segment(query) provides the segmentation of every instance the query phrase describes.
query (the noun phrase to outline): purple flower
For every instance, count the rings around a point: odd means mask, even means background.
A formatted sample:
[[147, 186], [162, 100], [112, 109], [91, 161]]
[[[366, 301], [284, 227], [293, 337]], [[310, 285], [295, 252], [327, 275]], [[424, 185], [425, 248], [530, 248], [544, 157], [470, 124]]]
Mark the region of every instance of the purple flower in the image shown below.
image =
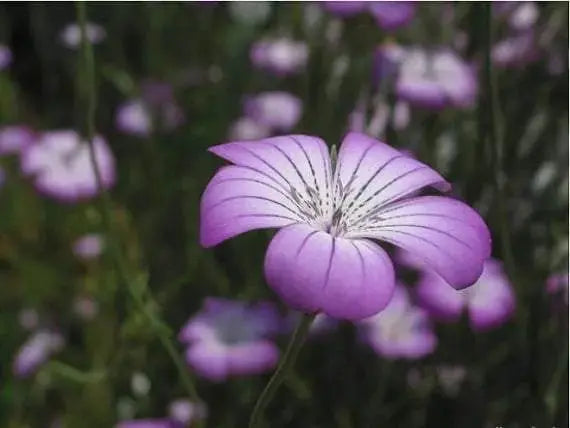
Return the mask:
[[12, 60], [12, 54], [11, 50], [7, 47], [3, 45], [0, 45], [0, 70], [2, 70], [6, 68], [11, 64]]
[[493, 61], [498, 67], [509, 68], [520, 68], [539, 59], [540, 55], [540, 51], [533, 31], [526, 32], [510, 36], [498, 42], [493, 46], [491, 54]]
[[[74, 49], [78, 48], [81, 42], [81, 32], [80, 28], [77, 24], [73, 23], [66, 26], [61, 32], [60, 37], [64, 45], [69, 48]], [[106, 31], [100, 26], [96, 24], [88, 23], [86, 25], [86, 36], [90, 43], [97, 44], [106, 38]]]
[[304, 42], [298, 42], [285, 38], [271, 40], [263, 40], [258, 42], [253, 45], [250, 51], [250, 57], [252, 62], [255, 67], [269, 71], [279, 76], [284, 76], [296, 73], [300, 71], [305, 67], [308, 57], [308, 48]]
[[370, 2], [369, 5], [370, 12], [376, 20], [379, 27], [387, 31], [391, 31], [406, 25], [412, 20], [415, 14], [416, 5], [415, 2], [399, 1], [383, 1], [379, 2]]
[[172, 86], [167, 83], [153, 80], [147, 80], [141, 86], [141, 97], [129, 100], [120, 105], [116, 113], [115, 121], [118, 129], [123, 133], [142, 137], [147, 137], [154, 131], [155, 126], [162, 130], [171, 131], [182, 125], [185, 121], [184, 113], [181, 108], [176, 102], [174, 98]]
[[123, 133], [143, 137], [149, 136], [152, 128], [152, 118], [149, 110], [141, 99], [133, 99], [135, 100], [130, 100], [120, 105], [117, 111], [115, 120], [117, 128]]
[[394, 295], [387, 307], [380, 313], [359, 322], [359, 328], [361, 336], [365, 342], [369, 344], [378, 355], [391, 359], [400, 358], [414, 359], [421, 358], [433, 352], [437, 344], [437, 338], [431, 328], [428, 315], [421, 309], [412, 305], [407, 292], [403, 286], [396, 286]]
[[98, 234], [87, 234], [76, 240], [73, 245], [73, 252], [78, 258], [85, 259], [93, 259], [98, 257], [101, 253], [103, 249], [104, 243], [103, 238]]
[[286, 92], [270, 91], [247, 97], [245, 101], [244, 108], [246, 115], [261, 125], [276, 131], [290, 131], [298, 122], [302, 113], [302, 103], [300, 99]]
[[[21, 161], [21, 166], [23, 173], [34, 176], [34, 183], [39, 192], [64, 202], [75, 202], [96, 196], [99, 192], [95, 174], [90, 158], [88, 143], [81, 140], [80, 136], [74, 131], [63, 130], [46, 132], [40, 136], [39, 141], [22, 152]], [[105, 188], [109, 188], [115, 183], [115, 160], [105, 140], [101, 136], [96, 136], [93, 141], [99, 171], [101, 175], [102, 184]]]
[[502, 1], [493, 3], [494, 8], [498, 15], [507, 17], [508, 23], [512, 30], [517, 31], [525, 31], [531, 29], [537, 21], [539, 16], [539, 11], [535, 2], [531, 1], [520, 1], [504, 2]]
[[415, 2], [399, 1], [382, 1], [378, 2], [352, 1], [326, 1], [322, 3], [326, 10], [338, 16], [345, 17], [349, 17], [366, 11], [370, 12], [375, 19], [379, 27], [387, 31], [391, 31], [406, 25], [413, 19], [415, 12], [416, 6]]
[[21, 378], [25, 378], [36, 372], [38, 368], [44, 364], [51, 356], [62, 348], [64, 343], [63, 337], [58, 333], [47, 331], [38, 331], [29, 338], [20, 349], [15, 358], [13, 366], [13, 371], [14, 375]]
[[407, 101], [412, 105], [425, 108], [440, 109], [447, 107], [469, 107], [476, 101], [478, 86], [476, 76], [471, 67], [456, 54], [449, 50], [442, 50], [431, 52], [417, 48], [413, 48], [408, 50], [401, 64], [396, 85], [396, 91], [399, 98]]
[[547, 279], [546, 284], [546, 290], [548, 294], [562, 296], [565, 304], [568, 306], [568, 297], [569, 293], [568, 289], [569, 281], [569, 277], [568, 273], [561, 273], [552, 275]]
[[343, 17], [349, 17], [360, 13], [365, 11], [367, 7], [367, 2], [363, 1], [325, 1], [321, 3], [326, 10], [336, 15]]
[[234, 122], [231, 126], [229, 132], [229, 138], [233, 140], [254, 140], [263, 138], [267, 137], [271, 135], [271, 130], [267, 127], [248, 117], [242, 117]]
[[265, 260], [265, 275], [268, 283], [282, 299], [294, 309], [307, 313], [323, 312], [335, 318], [358, 320], [376, 314], [388, 304], [394, 288], [394, 270], [388, 254], [371, 240], [382, 240], [401, 247], [422, 258], [456, 288], [464, 288], [474, 283], [482, 273], [483, 261], [490, 256], [490, 234], [484, 222], [476, 212], [460, 201], [438, 196], [408, 196], [427, 186], [433, 186], [441, 190], [450, 190], [450, 185], [440, 175], [429, 167], [389, 146], [360, 133], [349, 133], [342, 142], [337, 163], [332, 162], [325, 142], [317, 137], [293, 135], [270, 138], [253, 142], [234, 142], [211, 147], [211, 152], [233, 163], [220, 169], [207, 186], [201, 201], [201, 245], [210, 247], [249, 230], [264, 228], [281, 228], [270, 243]]
[[266, 372], [274, 367], [278, 360], [279, 351], [276, 345], [267, 339], [268, 336], [277, 333], [281, 330], [281, 320], [275, 308], [271, 303], [263, 302], [252, 306], [242, 302], [215, 298], [209, 298], [204, 301], [203, 309], [189, 320], [180, 333], [179, 337], [182, 342], [188, 344], [186, 359], [188, 363], [198, 374], [212, 381], [221, 381], [231, 376], [254, 374]]
[[483, 272], [478, 281], [470, 288], [463, 290], [456, 290], [450, 287], [437, 275], [429, 271], [425, 271], [418, 284], [416, 291], [419, 304], [430, 312], [435, 318], [445, 321], [455, 321], [460, 317], [464, 309], [467, 309], [472, 328], [478, 332], [500, 326], [512, 316], [515, 308], [515, 297], [511, 285], [499, 262], [491, 259], [485, 262]]
[[16, 125], [11, 126], [6, 126], [0, 129], [0, 155], [13, 154], [19, 154], [33, 143], [36, 137], [34, 132], [26, 126]]
[[171, 402], [169, 409], [169, 415], [171, 420], [181, 425], [181, 427], [188, 427], [193, 421], [206, 418], [207, 414], [207, 408], [202, 404], [197, 404], [188, 400], [182, 399]]

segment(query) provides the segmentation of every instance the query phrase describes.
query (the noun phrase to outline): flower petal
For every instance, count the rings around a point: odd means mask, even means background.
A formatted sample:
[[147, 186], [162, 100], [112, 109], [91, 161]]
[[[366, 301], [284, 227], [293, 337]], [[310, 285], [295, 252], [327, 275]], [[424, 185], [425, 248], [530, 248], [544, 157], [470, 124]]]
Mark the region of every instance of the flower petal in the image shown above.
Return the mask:
[[279, 359], [279, 350], [275, 344], [266, 340], [262, 340], [250, 343], [238, 344], [231, 347], [228, 352], [228, 363], [231, 374], [236, 375], [243, 375], [263, 373], [275, 367]]
[[345, 189], [345, 196], [342, 206], [343, 215], [349, 226], [353, 226], [382, 206], [399, 199], [426, 186], [435, 186], [442, 190], [450, 190], [450, 185], [440, 175], [428, 166], [405, 154], [389, 146], [363, 134], [353, 132], [348, 134], [344, 139], [339, 154], [336, 185]]
[[416, 296], [418, 305], [425, 309], [436, 319], [442, 321], [457, 321], [462, 314], [465, 303], [463, 295], [457, 290], [451, 287], [438, 275], [429, 271], [425, 271], [421, 277], [416, 288]]
[[421, 258], [450, 284], [457, 289], [464, 288], [474, 283], [480, 277], [483, 267], [483, 263], [491, 254], [491, 239], [489, 230], [479, 214], [462, 202], [450, 198], [434, 196], [423, 196], [391, 204], [378, 212], [375, 221], [359, 231], [346, 236], [353, 238], [374, 238], [384, 240], [402, 248]]
[[515, 297], [511, 285], [500, 264], [495, 260], [488, 260], [485, 264], [483, 273], [481, 277], [473, 287], [464, 291], [468, 293], [468, 310], [471, 323], [473, 329], [479, 331], [487, 330], [501, 325], [511, 317], [515, 309]]
[[227, 349], [223, 346], [214, 341], [206, 341], [197, 342], [188, 348], [186, 352], [186, 361], [191, 368], [199, 375], [211, 381], [221, 381], [227, 378], [229, 374], [229, 370], [227, 358]]
[[270, 227], [280, 227], [297, 222], [306, 222], [315, 217], [315, 212], [328, 209], [331, 190], [330, 177], [331, 173], [330, 160], [325, 143], [317, 138], [298, 135], [271, 138], [254, 142], [235, 142], [212, 147], [210, 151], [236, 164], [221, 169], [208, 185], [202, 199], [201, 212], [201, 243], [205, 246], [213, 246], [224, 240], [249, 230]]
[[349, 240], [332, 236], [303, 224], [288, 226], [279, 231], [270, 243], [265, 260], [265, 273], [268, 283], [283, 300], [294, 308], [309, 313], [321, 311], [330, 316], [336, 318], [356, 320], [370, 316], [382, 310], [390, 300], [394, 287], [394, 273], [392, 264], [386, 253], [378, 246], [367, 240]]

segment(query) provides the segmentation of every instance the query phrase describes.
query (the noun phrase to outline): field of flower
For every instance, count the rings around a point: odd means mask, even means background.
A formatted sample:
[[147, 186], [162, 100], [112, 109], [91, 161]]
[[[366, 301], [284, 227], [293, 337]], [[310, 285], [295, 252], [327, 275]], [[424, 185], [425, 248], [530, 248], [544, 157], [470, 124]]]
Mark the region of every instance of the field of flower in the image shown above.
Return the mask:
[[0, 428], [35, 428], [262, 428], [419, 428], [568, 427], [568, 2], [210, 2], [174, 3], [1, 3], [0, 17]]

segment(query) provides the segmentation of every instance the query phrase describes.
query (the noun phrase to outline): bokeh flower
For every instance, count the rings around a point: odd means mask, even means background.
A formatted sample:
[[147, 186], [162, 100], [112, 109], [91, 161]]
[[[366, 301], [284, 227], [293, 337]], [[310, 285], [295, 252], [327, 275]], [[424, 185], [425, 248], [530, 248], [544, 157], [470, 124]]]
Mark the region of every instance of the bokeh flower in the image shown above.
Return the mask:
[[478, 89], [478, 82], [473, 69], [456, 54], [450, 50], [439, 50], [431, 52], [420, 48], [409, 48], [406, 53], [401, 63], [396, 84], [396, 92], [399, 98], [408, 102], [414, 106], [433, 109], [441, 109], [447, 107], [457, 107], [462, 108], [472, 106], [476, 100]]
[[155, 419], [147, 419], [129, 420], [123, 421], [117, 424], [115, 428], [183, 428], [183, 426], [178, 425], [168, 418], [159, 418]]
[[262, 302], [254, 305], [242, 302], [215, 298], [207, 298], [204, 303], [202, 310], [188, 321], [179, 334], [179, 339], [188, 346], [186, 354], [186, 361], [196, 373], [212, 381], [224, 381], [227, 377], [262, 373], [272, 369], [277, 364], [279, 353], [278, 347], [267, 338], [279, 332], [282, 328], [282, 321], [275, 307], [270, 302]]
[[169, 416], [172, 421], [181, 425], [181, 427], [189, 427], [195, 420], [204, 419], [207, 417], [207, 409], [205, 405], [201, 403], [196, 403], [186, 399], [179, 399], [172, 402], [169, 407]]
[[[88, 143], [82, 140], [75, 131], [66, 130], [44, 132], [39, 138], [36, 144], [30, 146], [22, 152], [21, 161], [21, 168], [24, 173], [33, 177], [35, 187], [41, 193], [63, 202], [75, 202], [96, 196], [99, 192], [97, 181], [90, 157]], [[115, 182], [115, 160], [105, 140], [100, 136], [96, 136], [93, 141], [95, 155], [102, 182], [103, 188], [110, 188]]]
[[79, 258], [87, 260], [97, 258], [101, 254], [104, 245], [104, 241], [101, 235], [97, 234], [86, 234], [76, 240], [73, 244], [72, 249], [74, 254]]
[[0, 70], [2, 70], [6, 68], [11, 64], [12, 60], [12, 53], [10, 49], [6, 46], [0, 44]]
[[248, 117], [241, 117], [231, 125], [228, 135], [231, 140], [254, 140], [264, 138], [270, 136], [272, 132], [268, 127]]
[[528, 31], [522, 33], [511, 35], [497, 42], [493, 47], [491, 53], [493, 62], [496, 66], [504, 68], [519, 68], [538, 60], [540, 57], [540, 50], [537, 43], [535, 35], [533, 31]]
[[18, 154], [31, 145], [36, 140], [36, 136], [33, 130], [24, 125], [12, 125], [0, 128], [0, 155], [14, 154]]
[[182, 125], [186, 121], [182, 108], [179, 106], [174, 97], [172, 86], [167, 83], [153, 80], [147, 80], [141, 84], [141, 96], [124, 102], [118, 108], [116, 113], [115, 122], [118, 129], [123, 133], [141, 137], [148, 137], [155, 129], [163, 131], [171, 131]]
[[350, 17], [363, 12], [370, 12], [376, 21], [379, 27], [386, 31], [392, 31], [408, 24], [414, 18], [416, 6], [415, 2], [401, 1], [326, 1], [322, 4], [326, 10], [338, 16], [345, 17]]
[[[73, 49], [77, 49], [81, 42], [81, 32], [80, 28], [75, 22], [66, 26], [61, 32], [60, 37], [63, 44], [67, 47]], [[106, 36], [106, 32], [104, 28], [96, 24], [91, 23], [87, 23], [85, 29], [87, 38], [91, 44], [97, 44], [104, 40]]]
[[436, 274], [426, 269], [422, 275], [415, 290], [419, 305], [427, 310], [437, 319], [444, 321], [457, 321], [465, 309], [467, 310], [472, 328], [477, 331], [483, 331], [500, 326], [511, 317], [515, 309], [515, 296], [511, 285], [502, 267], [501, 263], [496, 260], [490, 259], [485, 262], [483, 273], [477, 282], [470, 288], [463, 290], [456, 290], [452, 288]]
[[362, 320], [358, 323], [360, 336], [378, 355], [392, 359], [400, 358], [413, 359], [421, 358], [433, 352], [437, 344], [437, 338], [431, 327], [428, 314], [423, 310], [411, 304], [407, 290], [402, 286], [397, 286], [393, 297], [387, 307], [381, 312], [369, 318]]
[[269, 128], [275, 131], [287, 132], [294, 128], [300, 119], [302, 112], [302, 101], [297, 97], [286, 92], [276, 91], [270, 91], [246, 97], [244, 105], [244, 111], [247, 116], [261, 125]]
[[539, 17], [539, 10], [535, 2], [531, 1], [501, 1], [499, 2], [494, 2], [493, 5], [495, 13], [500, 17], [506, 18], [511, 29], [515, 31], [526, 31], [533, 27], [536, 23]]
[[387, 31], [392, 31], [408, 24], [413, 18], [415, 14], [416, 6], [415, 2], [403, 1], [383, 1], [379, 2], [369, 2], [369, 8], [370, 12], [375, 19], [379, 27]]
[[250, 59], [255, 67], [271, 72], [279, 76], [284, 76], [300, 72], [306, 65], [309, 51], [307, 46], [304, 42], [300, 42], [285, 38], [270, 40], [262, 40], [253, 44], [250, 51]]
[[474, 283], [482, 273], [483, 261], [490, 256], [490, 234], [484, 222], [476, 212], [460, 201], [438, 196], [409, 196], [427, 186], [433, 186], [441, 190], [449, 190], [450, 186], [439, 174], [426, 165], [385, 144], [359, 133], [349, 133], [342, 142], [337, 162], [332, 162], [325, 142], [319, 138], [301, 135], [281, 136], [253, 142], [234, 142], [211, 147], [211, 152], [234, 164], [220, 169], [207, 186], [202, 198], [200, 242], [207, 248], [246, 231], [263, 228], [281, 228], [270, 243], [265, 260], [265, 275], [268, 283], [280, 297], [294, 309], [307, 313], [323, 312], [331, 317], [357, 320], [376, 314], [388, 304], [394, 288], [394, 271], [392, 263], [386, 252], [370, 240], [382, 240], [403, 248], [422, 258], [456, 288], [464, 288]]
[[43, 364], [47, 362], [52, 355], [62, 349], [64, 343], [64, 339], [59, 333], [45, 330], [41, 330], [32, 334], [30, 338], [24, 343], [18, 352], [14, 360], [13, 367], [13, 372], [15, 376], [22, 378], [28, 377], [36, 372]]
[[558, 296], [562, 297], [562, 299], [566, 306], [568, 306], [569, 290], [569, 277], [568, 273], [559, 273], [551, 275], [547, 280], [546, 283], [546, 289], [547, 293], [554, 296]]

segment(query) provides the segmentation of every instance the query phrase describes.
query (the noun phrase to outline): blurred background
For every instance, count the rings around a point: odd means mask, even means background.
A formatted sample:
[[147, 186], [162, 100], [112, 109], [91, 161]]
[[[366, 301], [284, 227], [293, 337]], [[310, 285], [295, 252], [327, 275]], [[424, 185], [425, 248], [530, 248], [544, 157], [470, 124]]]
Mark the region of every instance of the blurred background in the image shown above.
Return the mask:
[[[293, 370], [266, 411], [267, 427], [565, 427], [568, 420], [568, 2], [476, 2], [213, 2], [85, 4], [86, 24], [82, 33], [75, 4], [2, 3], [0, 14], [0, 427], [243, 427], [277, 360], [257, 361], [256, 357], [216, 375], [187, 355], [196, 343], [214, 343], [222, 354], [238, 344], [263, 339], [273, 352], [283, 350], [295, 318], [267, 286], [262, 275], [265, 249], [274, 231], [254, 231], [207, 250], [199, 246], [199, 201], [204, 188], [222, 162], [206, 151], [212, 144], [292, 133], [316, 135], [337, 146], [349, 129], [367, 133], [434, 167], [453, 184], [453, 195], [479, 210], [493, 233], [493, 257], [501, 266], [500, 276], [480, 280], [477, 303], [473, 293], [433, 300], [422, 298], [423, 267], [390, 249], [398, 263], [398, 278], [407, 291], [407, 313], [391, 311], [368, 327], [323, 318], [313, 329]], [[418, 334], [408, 314], [422, 318], [421, 351], [390, 351], [370, 345], [370, 335], [397, 345]], [[93, 145], [100, 171], [98, 187], [87, 143], [91, 84], [96, 95]], [[181, 331], [198, 316], [210, 337], [190, 340]], [[495, 307], [490, 323], [477, 323], [477, 307]], [[90, 76], [88, 45], [81, 46], [85, 34], [94, 56], [94, 75]]]

